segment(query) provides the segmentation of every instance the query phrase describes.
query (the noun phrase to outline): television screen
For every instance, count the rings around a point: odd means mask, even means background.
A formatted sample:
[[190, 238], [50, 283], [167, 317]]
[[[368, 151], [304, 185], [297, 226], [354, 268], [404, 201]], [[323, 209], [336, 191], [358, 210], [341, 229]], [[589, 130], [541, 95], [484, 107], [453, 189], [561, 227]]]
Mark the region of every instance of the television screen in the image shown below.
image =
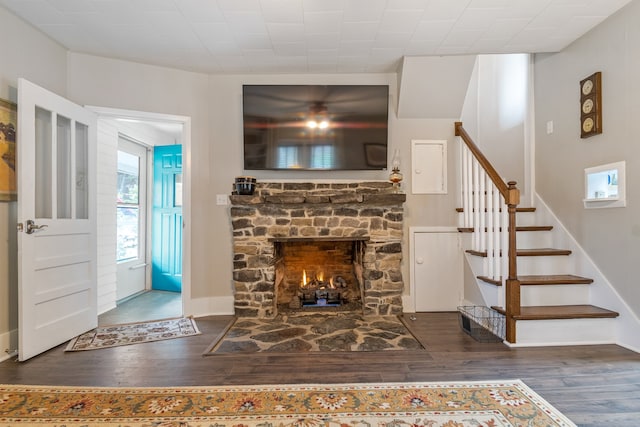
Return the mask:
[[388, 85], [243, 85], [244, 169], [249, 170], [380, 170], [387, 168], [388, 104]]

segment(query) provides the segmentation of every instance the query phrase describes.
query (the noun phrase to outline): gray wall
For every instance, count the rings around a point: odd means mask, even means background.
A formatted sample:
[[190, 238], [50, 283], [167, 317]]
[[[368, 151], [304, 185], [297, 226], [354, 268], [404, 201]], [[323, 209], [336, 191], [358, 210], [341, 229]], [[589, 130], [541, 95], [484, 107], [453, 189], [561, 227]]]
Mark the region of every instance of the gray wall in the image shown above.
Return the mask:
[[[536, 55], [535, 59], [536, 187], [538, 193], [589, 255], [636, 315], [640, 315], [640, 287], [632, 269], [640, 259], [640, 176], [640, 144], [638, 140], [638, 119], [640, 111], [640, 49], [640, 1], [635, 0], [596, 28], [558, 54]], [[627, 208], [585, 209], [582, 200], [584, 196], [584, 169], [589, 167], [626, 160]], [[580, 139], [580, 126], [579, 81], [596, 71], [602, 71], [603, 109], [603, 133], [586, 139]], [[547, 135], [546, 123], [553, 120], [554, 132]]]

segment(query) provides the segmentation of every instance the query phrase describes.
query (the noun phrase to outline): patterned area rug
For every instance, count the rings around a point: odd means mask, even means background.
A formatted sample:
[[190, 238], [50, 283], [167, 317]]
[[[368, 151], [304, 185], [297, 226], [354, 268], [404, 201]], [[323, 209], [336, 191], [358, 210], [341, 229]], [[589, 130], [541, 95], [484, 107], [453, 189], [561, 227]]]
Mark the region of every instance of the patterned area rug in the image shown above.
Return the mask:
[[420, 350], [424, 349], [421, 343], [412, 335], [398, 316], [364, 316], [354, 313], [310, 313], [312, 314], [280, 315], [273, 319], [241, 318], [235, 320], [225, 333], [214, 341], [204, 354], [209, 355], [231, 353], [269, 352], [350, 351]]
[[200, 334], [194, 319], [189, 317], [181, 317], [154, 321], [122, 324], [99, 327], [75, 338], [70, 341], [65, 351], [76, 351], [91, 350], [126, 345], [157, 341], [190, 336]]
[[68, 427], [89, 426], [127, 426], [131, 427], [154, 426], [211, 427], [308, 427], [335, 426], [366, 427], [370, 426], [403, 427], [525, 426], [568, 427], [574, 424], [519, 380], [476, 383], [453, 383], [263, 386], [198, 387], [180, 388], [80, 388], [9, 385], [0, 386], [0, 424], [29, 426], [62, 425]]

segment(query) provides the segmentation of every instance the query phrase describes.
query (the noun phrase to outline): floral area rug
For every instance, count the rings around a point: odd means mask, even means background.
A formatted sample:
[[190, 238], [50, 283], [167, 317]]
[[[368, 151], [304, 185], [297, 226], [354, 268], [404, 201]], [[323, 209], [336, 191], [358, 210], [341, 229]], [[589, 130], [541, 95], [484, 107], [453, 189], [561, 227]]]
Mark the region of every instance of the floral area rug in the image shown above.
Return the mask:
[[501, 382], [373, 384], [347, 385], [245, 386], [170, 388], [88, 388], [0, 385], [0, 425], [42, 426], [51, 425], [70, 427], [89, 426], [116, 426], [141, 427], [145, 426], [220, 427], [344, 427], [368, 427], [373, 426], [396, 427], [496, 427], [513, 426], [544, 427], [576, 426], [574, 424], [519, 380]]
[[420, 350], [424, 350], [423, 346], [410, 332], [398, 316], [365, 316], [355, 313], [311, 313], [307, 314], [284, 315], [280, 314], [273, 319], [245, 318], [235, 318], [224, 334], [216, 338], [203, 355], [263, 352], [298, 352], [321, 351], [327, 352], [350, 351]]
[[100, 327], [76, 337], [69, 342], [65, 351], [76, 351], [91, 350], [126, 345], [157, 341], [190, 336], [200, 334], [200, 332], [193, 318], [189, 317], [181, 317], [155, 321], [121, 324]]

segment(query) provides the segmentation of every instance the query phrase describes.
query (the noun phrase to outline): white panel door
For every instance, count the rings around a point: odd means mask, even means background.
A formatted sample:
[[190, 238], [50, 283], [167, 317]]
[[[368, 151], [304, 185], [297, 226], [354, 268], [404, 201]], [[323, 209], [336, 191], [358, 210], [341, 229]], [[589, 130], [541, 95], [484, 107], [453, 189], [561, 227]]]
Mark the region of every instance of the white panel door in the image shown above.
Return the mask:
[[96, 118], [93, 113], [23, 79], [19, 79], [17, 166], [18, 188], [19, 360], [26, 360], [97, 326], [95, 170]]
[[445, 232], [436, 231], [432, 232], [417, 232], [413, 234], [414, 257], [412, 261], [414, 264], [415, 306], [417, 312], [446, 311], [456, 311], [463, 297], [463, 257], [459, 242], [459, 234], [457, 230]]

